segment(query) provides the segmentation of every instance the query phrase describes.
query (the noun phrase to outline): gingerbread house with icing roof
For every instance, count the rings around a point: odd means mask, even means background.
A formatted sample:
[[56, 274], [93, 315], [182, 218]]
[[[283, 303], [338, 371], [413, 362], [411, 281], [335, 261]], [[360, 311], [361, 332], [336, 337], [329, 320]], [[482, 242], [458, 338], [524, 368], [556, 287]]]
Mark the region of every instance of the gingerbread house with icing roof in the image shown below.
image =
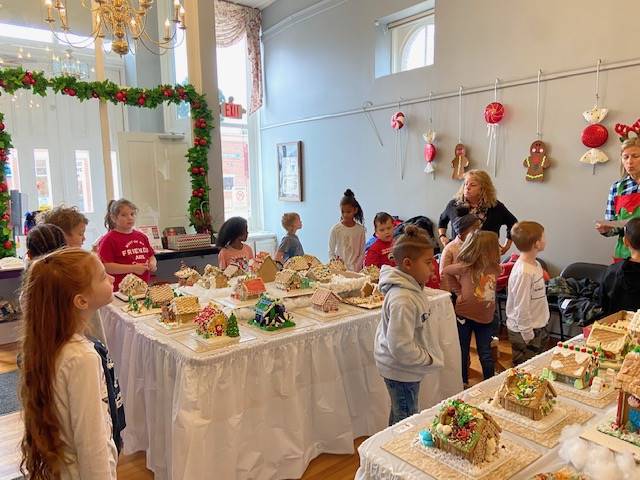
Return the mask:
[[334, 292], [326, 288], [318, 288], [314, 293], [311, 298], [311, 302], [313, 309], [326, 313], [338, 311], [341, 300]]
[[557, 395], [555, 389], [547, 379], [541, 378], [523, 370], [511, 368], [507, 371], [505, 379], [496, 393], [494, 401], [506, 410], [514, 412], [536, 421], [541, 419], [550, 413], [553, 409]]
[[237, 300], [242, 301], [250, 300], [258, 298], [267, 290], [263, 280], [259, 277], [254, 278], [243, 278], [238, 280], [231, 293], [231, 297]]
[[136, 275], [132, 273], [129, 273], [122, 279], [119, 285], [119, 291], [123, 294], [127, 296], [131, 296], [144, 295], [147, 293], [148, 286], [146, 282]]
[[149, 287], [148, 292], [148, 296], [154, 306], [160, 307], [171, 302], [174, 298], [174, 294], [173, 290], [168, 283], [154, 285]]
[[178, 271], [174, 273], [178, 280], [179, 286], [191, 286], [195, 285], [200, 278], [200, 274], [194, 269], [183, 265]]
[[578, 389], [583, 389], [589, 386], [593, 379], [597, 376], [599, 368], [599, 353], [588, 347], [575, 345], [568, 342], [558, 342], [552, 353], [551, 360], [549, 366], [544, 368], [542, 373], [542, 377], [572, 386]]
[[278, 271], [278, 267], [276, 263], [267, 252], [259, 252], [249, 263], [249, 267], [252, 273], [263, 279], [264, 282], [273, 282], [276, 278]]
[[200, 310], [200, 306], [198, 297], [192, 296], [182, 296], [180, 297], [176, 297], [168, 304], [162, 306], [161, 320], [166, 323], [177, 323], [184, 324], [192, 322]]
[[611, 326], [598, 322], [594, 323], [586, 342], [586, 346], [601, 353], [600, 363], [601, 367], [619, 369], [628, 350], [629, 344], [629, 335], [627, 329]]
[[306, 277], [313, 281], [316, 281], [322, 283], [326, 283], [330, 282], [333, 275], [332, 271], [326, 266], [322, 265], [318, 265], [309, 269], [306, 273]]
[[379, 281], [380, 273], [380, 269], [378, 266], [374, 265], [368, 265], [370, 266], [365, 266], [361, 271], [360, 273], [364, 274], [369, 276], [371, 282], [376, 283], [380, 282]]

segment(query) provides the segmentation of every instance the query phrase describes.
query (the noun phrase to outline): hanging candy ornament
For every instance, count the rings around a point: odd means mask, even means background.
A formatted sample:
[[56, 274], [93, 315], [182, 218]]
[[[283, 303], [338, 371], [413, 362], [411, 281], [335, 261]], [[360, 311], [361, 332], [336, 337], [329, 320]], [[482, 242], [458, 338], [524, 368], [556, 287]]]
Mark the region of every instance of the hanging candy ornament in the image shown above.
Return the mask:
[[470, 164], [469, 160], [466, 153], [466, 148], [461, 139], [462, 131], [462, 95], [463, 87], [459, 86], [458, 105], [458, 143], [455, 148], [455, 156], [451, 163], [452, 167], [452, 179], [457, 180], [462, 180], [464, 176], [465, 170]]
[[[392, 115], [390, 123], [392, 128], [395, 130], [394, 155], [400, 171], [401, 179], [404, 180], [404, 174], [406, 159], [407, 138], [408, 136], [407, 130], [404, 128], [406, 124], [406, 116], [402, 111], [398, 111]], [[400, 108], [400, 102], [398, 102], [398, 108]]]
[[540, 84], [542, 71], [538, 69], [537, 86], [536, 121], [536, 129], [537, 139], [530, 146], [529, 156], [523, 162], [523, 166], [527, 168], [525, 179], [532, 182], [542, 182], [544, 179], [544, 170], [551, 166], [551, 160], [547, 155], [547, 147], [541, 139], [542, 135], [540, 128]]
[[608, 109], [598, 107], [599, 95], [599, 73], [601, 60], [597, 60], [596, 73], [595, 106], [590, 110], [583, 112], [584, 119], [590, 124], [583, 131], [581, 137], [582, 143], [590, 149], [580, 157], [580, 162], [592, 165], [592, 174], [596, 174], [596, 165], [599, 163], [604, 163], [609, 160], [606, 154], [598, 148], [605, 144], [608, 138], [608, 131], [606, 127], [600, 123], [607, 115]]
[[432, 92], [429, 93], [428, 104], [429, 114], [427, 131], [422, 134], [423, 139], [425, 143], [423, 151], [424, 157], [426, 164], [424, 170], [425, 173], [431, 173], [435, 180], [435, 170], [432, 162], [433, 162], [438, 151], [433, 143], [435, 141], [436, 133], [433, 129], [432, 111], [431, 102]]

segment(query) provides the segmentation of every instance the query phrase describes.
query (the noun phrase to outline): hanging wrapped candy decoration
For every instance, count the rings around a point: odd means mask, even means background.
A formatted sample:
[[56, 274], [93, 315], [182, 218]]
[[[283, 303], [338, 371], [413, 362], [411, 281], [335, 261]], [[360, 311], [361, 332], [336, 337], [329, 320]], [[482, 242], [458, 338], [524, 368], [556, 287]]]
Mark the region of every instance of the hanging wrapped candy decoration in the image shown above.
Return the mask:
[[596, 68], [595, 104], [592, 109], [583, 112], [583, 118], [590, 124], [582, 131], [581, 138], [582, 143], [590, 149], [581, 156], [580, 162], [592, 165], [592, 172], [595, 176], [596, 170], [596, 165], [600, 163], [604, 163], [608, 161], [608, 156], [598, 148], [605, 144], [608, 138], [608, 131], [606, 127], [600, 123], [605, 119], [609, 109], [598, 107], [599, 95], [599, 75], [601, 60], [598, 60]]
[[494, 85], [494, 101], [486, 106], [484, 112], [484, 117], [487, 124], [487, 136], [489, 139], [487, 158], [487, 167], [489, 167], [493, 159], [494, 165], [494, 176], [497, 175], [497, 138], [498, 124], [504, 118], [505, 110], [503, 104], [497, 101], [497, 93], [498, 79], [496, 78]]
[[434, 144], [436, 133], [433, 128], [432, 109], [431, 103], [432, 93], [430, 91], [428, 101], [428, 109], [429, 113], [428, 122], [428, 129], [422, 135], [423, 139], [425, 143], [423, 151], [424, 159], [426, 163], [424, 170], [425, 173], [431, 173], [435, 180], [435, 171], [433, 163], [437, 153], [437, 150]]
[[406, 119], [404, 113], [400, 111], [399, 111], [395, 113], [394, 113], [391, 118], [391, 127], [396, 130], [399, 130], [403, 128], [405, 124]]

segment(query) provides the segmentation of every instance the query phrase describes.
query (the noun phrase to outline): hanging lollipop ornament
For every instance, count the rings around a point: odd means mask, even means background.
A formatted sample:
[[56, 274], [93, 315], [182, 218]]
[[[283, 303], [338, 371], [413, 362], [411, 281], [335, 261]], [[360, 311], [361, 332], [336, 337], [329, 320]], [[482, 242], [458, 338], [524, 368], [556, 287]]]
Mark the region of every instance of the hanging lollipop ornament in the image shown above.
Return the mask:
[[373, 106], [373, 102], [367, 101], [362, 104], [362, 108], [363, 112], [367, 118], [374, 132], [381, 147], [383, 147], [383, 142], [377, 127], [368, 109]]
[[607, 115], [608, 109], [599, 107], [599, 77], [601, 62], [598, 58], [596, 69], [595, 104], [592, 109], [583, 112], [583, 117], [589, 124], [583, 131], [581, 137], [583, 145], [590, 148], [586, 153], [581, 156], [580, 162], [592, 165], [592, 174], [595, 175], [596, 171], [596, 165], [599, 163], [604, 163], [608, 161], [608, 157], [603, 151], [598, 148], [605, 144], [608, 138], [608, 131], [606, 127], [600, 123]]
[[503, 119], [505, 111], [503, 104], [497, 101], [497, 88], [499, 79], [496, 77], [494, 85], [494, 101], [486, 106], [484, 112], [484, 117], [487, 124], [487, 136], [489, 139], [487, 158], [487, 167], [489, 167], [493, 159], [495, 177], [497, 174], [497, 135], [499, 122]]
[[406, 160], [407, 135], [406, 122], [406, 116], [400, 109], [401, 102], [398, 102], [398, 111], [393, 114], [391, 118], [391, 127], [395, 130], [394, 151], [394, 156], [400, 172], [402, 181], [404, 178], [404, 172]]
[[434, 180], [435, 178], [435, 170], [433, 165], [433, 161], [437, 153], [437, 150], [433, 142], [435, 141], [436, 133], [433, 129], [432, 112], [432, 92], [430, 92], [428, 98], [428, 109], [429, 113], [428, 124], [428, 128], [422, 135], [424, 142], [425, 140], [424, 151], [424, 157], [426, 164], [424, 171], [426, 173], [431, 173]]
[[465, 168], [469, 167], [470, 162], [466, 154], [466, 148], [461, 139], [462, 133], [462, 97], [463, 87], [459, 86], [458, 103], [458, 143], [455, 148], [455, 156], [451, 163], [452, 165], [452, 179], [457, 180], [462, 180], [465, 172]]
[[542, 70], [538, 70], [537, 83], [536, 123], [536, 131], [537, 139], [531, 144], [530, 149], [529, 156], [523, 161], [523, 165], [528, 169], [525, 177], [527, 181], [531, 181], [540, 182], [544, 180], [544, 170], [550, 166], [551, 160], [547, 155], [547, 147], [542, 140], [542, 134], [540, 130], [540, 87]]

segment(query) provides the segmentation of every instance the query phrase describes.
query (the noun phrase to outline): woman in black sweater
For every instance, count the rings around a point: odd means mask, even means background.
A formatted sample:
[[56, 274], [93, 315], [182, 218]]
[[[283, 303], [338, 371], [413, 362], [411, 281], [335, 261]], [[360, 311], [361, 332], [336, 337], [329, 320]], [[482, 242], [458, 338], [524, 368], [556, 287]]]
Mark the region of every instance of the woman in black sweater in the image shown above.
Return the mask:
[[[482, 221], [481, 229], [494, 232], [499, 235], [500, 229], [504, 224], [507, 228], [507, 241], [501, 245], [501, 254], [506, 253], [512, 245], [510, 229], [517, 221], [516, 217], [496, 198], [496, 191], [490, 177], [484, 170], [470, 170], [464, 174], [464, 182], [454, 198], [448, 203], [440, 217], [438, 225], [439, 239], [445, 246], [450, 240], [447, 234], [447, 227], [458, 215], [458, 208], [462, 206], [466, 207]], [[452, 239], [457, 235], [452, 226]]]

